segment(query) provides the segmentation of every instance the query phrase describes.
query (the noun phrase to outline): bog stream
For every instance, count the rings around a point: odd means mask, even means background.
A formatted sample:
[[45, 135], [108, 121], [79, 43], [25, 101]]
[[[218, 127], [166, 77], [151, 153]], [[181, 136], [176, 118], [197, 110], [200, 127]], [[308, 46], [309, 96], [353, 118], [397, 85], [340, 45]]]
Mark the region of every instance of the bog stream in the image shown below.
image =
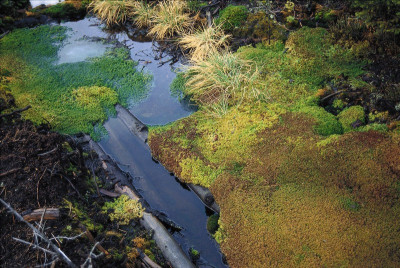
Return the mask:
[[[206, 207], [194, 192], [189, 189], [186, 185], [182, 184], [160, 164], [153, 160], [148, 146], [138, 137], [130, 132], [128, 127], [117, 117], [108, 119], [104, 125], [109, 135], [98, 142], [102, 148], [119, 166], [122, 170], [130, 174], [133, 179], [132, 184], [147, 202], [152, 209], [166, 214], [170, 220], [183, 229], [179, 231], [171, 231], [172, 235], [187, 255], [191, 247], [199, 251], [201, 258], [197, 265], [201, 267], [225, 267], [218, 245], [206, 229], [207, 219], [213, 212]], [[171, 95], [170, 84], [176, 75], [174, 69], [180, 67], [181, 63], [172, 64], [168, 63], [161, 65], [160, 62], [169, 60], [169, 56], [165, 55], [160, 59], [156, 59], [159, 54], [155, 49], [156, 43], [146, 40], [139, 41], [132, 38], [126, 32], [108, 33], [103, 30], [104, 26], [96, 18], [86, 18], [80, 21], [61, 23], [61, 25], [71, 29], [66, 45], [62, 46], [58, 52], [59, 64], [63, 63], [83, 61], [90, 57], [101, 56], [112, 43], [95, 40], [115, 40], [129, 48], [132, 59], [139, 62], [137, 69], [150, 73], [153, 77], [147, 96], [139, 102], [131, 103], [129, 111], [146, 125], [163, 125], [190, 115], [194, 111], [188, 104]]]

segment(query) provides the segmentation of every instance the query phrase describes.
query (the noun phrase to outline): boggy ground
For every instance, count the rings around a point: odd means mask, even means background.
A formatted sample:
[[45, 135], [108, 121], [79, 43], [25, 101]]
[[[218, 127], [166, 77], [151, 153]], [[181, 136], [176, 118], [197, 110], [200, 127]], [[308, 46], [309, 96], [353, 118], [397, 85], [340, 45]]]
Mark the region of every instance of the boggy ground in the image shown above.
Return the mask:
[[[57, 243], [63, 252], [77, 265], [83, 264], [95, 242], [99, 242], [107, 254], [92, 261], [96, 267], [143, 267], [139, 257], [139, 249], [159, 264], [166, 265], [162, 256], [151, 239], [151, 234], [146, 231], [134, 220], [128, 225], [118, 218], [111, 220], [108, 216], [113, 210], [101, 208], [108, 202], [112, 206], [113, 198], [98, 196], [94, 179], [98, 187], [111, 190], [112, 185], [108, 182], [95, 153], [82, 151], [82, 146], [75, 143], [73, 138], [50, 131], [46, 125], [35, 126], [29, 121], [21, 120], [19, 113], [4, 116], [15, 109], [12, 96], [2, 88], [0, 101], [1, 105], [0, 132], [0, 197], [10, 204], [17, 212], [24, 215], [38, 208], [60, 208], [61, 214], [60, 219], [44, 221], [46, 235], [50, 238], [54, 236], [66, 236], [71, 237], [81, 234], [87, 229], [93, 237], [85, 235], [71, 241], [60, 239]], [[5, 207], [1, 205], [0, 212], [0, 267], [31, 267], [45, 264], [46, 258], [42, 251], [36, 250], [31, 246], [22, 244], [12, 239], [18, 238], [29, 242], [33, 241], [32, 230], [9, 213]], [[58, 261], [56, 266], [65, 266], [62, 262]], [[96, 248], [95, 254], [102, 253]], [[47, 255], [47, 261], [51, 258]]]
[[230, 111], [224, 118], [211, 121], [198, 114], [182, 120], [161, 131], [154, 129], [149, 139], [154, 157], [160, 160], [167, 168], [186, 181], [209, 186], [221, 208], [220, 228], [215, 235], [231, 267], [300, 266], [304, 267], [327, 266], [397, 266], [400, 261], [399, 245], [400, 241], [399, 227], [400, 167], [400, 137], [398, 132], [389, 134], [375, 131], [353, 132], [338, 136], [323, 137], [312, 131], [315, 123], [311, 117], [301, 114], [281, 111], [263, 107]]
[[[239, 47], [236, 53], [227, 53], [211, 57], [190, 68], [173, 82], [173, 90], [180, 90], [198, 103], [200, 110], [189, 117], [163, 127], [150, 128], [149, 142], [153, 155], [169, 170], [185, 181], [209, 187], [221, 209], [219, 228], [215, 235], [231, 267], [312, 267], [328, 266], [361, 267], [367, 266], [394, 267], [400, 264], [400, 235], [399, 231], [400, 193], [400, 147], [398, 77], [398, 41], [378, 37], [378, 29], [357, 18], [343, 18], [331, 8], [339, 8], [341, 13], [349, 11], [341, 7], [320, 6], [311, 0], [319, 15], [313, 13], [310, 20], [287, 8], [279, 12], [291, 33], [279, 36], [280, 24], [257, 45]], [[227, 30], [239, 36], [242, 26], [256, 18], [254, 13], [248, 15], [247, 21]], [[368, 6], [364, 11], [372, 9], [368, 4], [354, 1], [360, 7]], [[390, 24], [391, 13], [386, 13], [385, 22]], [[296, 10], [305, 1], [294, 1]]]

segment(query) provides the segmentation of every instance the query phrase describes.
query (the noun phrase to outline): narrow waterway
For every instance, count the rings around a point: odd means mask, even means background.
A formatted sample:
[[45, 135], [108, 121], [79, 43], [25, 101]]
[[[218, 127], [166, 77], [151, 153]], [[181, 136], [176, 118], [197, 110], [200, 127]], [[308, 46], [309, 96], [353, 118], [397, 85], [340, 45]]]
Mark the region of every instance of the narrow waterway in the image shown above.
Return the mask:
[[[197, 196], [189, 188], [182, 184], [161, 165], [153, 161], [148, 146], [136, 136], [130, 132], [126, 125], [117, 118], [110, 118], [104, 125], [108, 133], [108, 137], [99, 142], [104, 151], [117, 162], [122, 170], [130, 173], [133, 178], [132, 184], [149, 204], [151, 208], [165, 214], [183, 230], [173, 232], [173, 236], [187, 254], [191, 247], [199, 251], [202, 259], [197, 263], [201, 267], [226, 267], [222, 261], [222, 256], [219, 250], [219, 246], [207, 231], [206, 226], [207, 218], [212, 212], [208, 210]], [[155, 44], [147, 40], [142, 42], [131, 40], [126, 32], [108, 33], [102, 29], [100, 22], [94, 18], [87, 18], [81, 21], [63, 23], [62, 25], [71, 28], [69, 43], [61, 48], [59, 52], [60, 63], [81, 61], [88, 57], [98, 56], [105, 52], [107, 44], [92, 41], [97, 38], [114, 39], [127, 46], [130, 50], [132, 59], [140, 62], [137, 68], [153, 74], [153, 81], [147, 97], [139, 101], [133, 101], [130, 105], [129, 110], [146, 125], [160, 125], [168, 123], [189, 115], [193, 112], [189, 106], [171, 95], [169, 87], [175, 76], [174, 69], [180, 66], [178, 62], [175, 66], [161, 63], [169, 60], [168, 55], [156, 60], [160, 55], [155, 50]]]

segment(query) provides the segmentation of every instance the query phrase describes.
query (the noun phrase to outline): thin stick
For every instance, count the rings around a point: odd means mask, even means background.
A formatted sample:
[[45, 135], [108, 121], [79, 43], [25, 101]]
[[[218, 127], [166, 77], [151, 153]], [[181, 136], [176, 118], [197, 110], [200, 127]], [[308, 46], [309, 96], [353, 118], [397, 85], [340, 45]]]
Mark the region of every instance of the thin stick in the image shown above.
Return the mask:
[[44, 252], [48, 253], [52, 255], [56, 255], [58, 254], [54, 252], [46, 249], [34, 244], [17, 238], [13, 237], [14, 240], [21, 243], [28, 245], [34, 248], [35, 249], [42, 250]]

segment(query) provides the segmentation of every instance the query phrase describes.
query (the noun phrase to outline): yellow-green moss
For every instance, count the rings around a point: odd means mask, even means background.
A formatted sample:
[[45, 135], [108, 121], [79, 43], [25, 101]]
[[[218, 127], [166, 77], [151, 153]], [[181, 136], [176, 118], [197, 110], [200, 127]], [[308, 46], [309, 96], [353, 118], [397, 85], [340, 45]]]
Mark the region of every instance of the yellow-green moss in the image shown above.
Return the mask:
[[340, 113], [339, 112], [338, 118], [340, 123], [341, 123], [344, 132], [348, 132], [354, 130], [354, 127], [351, 125], [357, 121], [359, 121], [364, 124], [365, 122], [365, 115], [363, 107], [359, 106], [353, 106], [348, 108], [347, 108]]
[[107, 213], [111, 220], [115, 220], [119, 222], [119, 224], [124, 225], [128, 225], [131, 220], [141, 218], [143, 215], [144, 210], [139, 202], [135, 200], [130, 199], [127, 195], [122, 195], [113, 202], [106, 202], [102, 208], [103, 213]]

